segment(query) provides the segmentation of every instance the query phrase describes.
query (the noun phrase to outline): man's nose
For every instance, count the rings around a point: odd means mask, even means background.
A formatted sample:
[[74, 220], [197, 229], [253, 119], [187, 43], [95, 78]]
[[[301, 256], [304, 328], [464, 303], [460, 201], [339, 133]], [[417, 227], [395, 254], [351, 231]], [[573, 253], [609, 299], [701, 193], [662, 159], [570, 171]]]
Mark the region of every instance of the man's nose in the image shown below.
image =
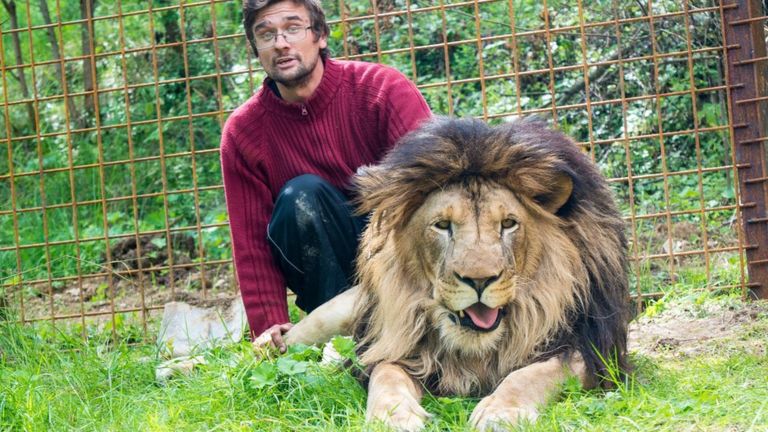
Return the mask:
[[279, 49], [287, 47], [291, 45], [287, 40], [286, 36], [282, 33], [278, 33], [276, 36], [274, 47]]

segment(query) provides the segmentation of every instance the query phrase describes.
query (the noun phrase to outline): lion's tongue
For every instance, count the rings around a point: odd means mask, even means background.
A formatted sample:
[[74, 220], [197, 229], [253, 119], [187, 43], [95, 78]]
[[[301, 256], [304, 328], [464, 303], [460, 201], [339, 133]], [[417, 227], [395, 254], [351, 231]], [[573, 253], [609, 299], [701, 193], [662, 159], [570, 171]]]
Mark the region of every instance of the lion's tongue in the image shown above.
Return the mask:
[[490, 308], [482, 303], [478, 302], [469, 307], [464, 310], [469, 316], [473, 323], [478, 327], [485, 329], [491, 328], [497, 320], [500, 309], [498, 308]]

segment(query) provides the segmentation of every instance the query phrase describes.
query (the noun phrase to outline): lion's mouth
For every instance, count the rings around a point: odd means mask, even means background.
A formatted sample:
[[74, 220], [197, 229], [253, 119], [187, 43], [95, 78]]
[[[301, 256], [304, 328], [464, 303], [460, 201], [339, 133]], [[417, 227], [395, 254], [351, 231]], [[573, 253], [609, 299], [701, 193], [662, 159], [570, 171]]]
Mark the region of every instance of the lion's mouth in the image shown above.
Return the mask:
[[472, 329], [476, 331], [485, 332], [489, 332], [495, 330], [500, 324], [502, 319], [506, 312], [502, 307], [490, 308], [482, 303], [478, 302], [459, 312], [458, 315], [451, 315], [452, 319], [458, 324]]

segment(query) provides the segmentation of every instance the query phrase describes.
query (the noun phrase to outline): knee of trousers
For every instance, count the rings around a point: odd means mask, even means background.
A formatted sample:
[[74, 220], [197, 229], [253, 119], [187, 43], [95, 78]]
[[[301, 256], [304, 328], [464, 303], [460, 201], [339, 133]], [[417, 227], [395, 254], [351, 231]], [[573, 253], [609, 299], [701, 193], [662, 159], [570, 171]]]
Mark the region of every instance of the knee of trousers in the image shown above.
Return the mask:
[[270, 232], [285, 228], [285, 224], [294, 225], [301, 225], [319, 217], [318, 212], [324, 202], [333, 201], [343, 198], [340, 193], [335, 187], [319, 176], [311, 174], [304, 174], [290, 180], [284, 185], [276, 198], [270, 223]]

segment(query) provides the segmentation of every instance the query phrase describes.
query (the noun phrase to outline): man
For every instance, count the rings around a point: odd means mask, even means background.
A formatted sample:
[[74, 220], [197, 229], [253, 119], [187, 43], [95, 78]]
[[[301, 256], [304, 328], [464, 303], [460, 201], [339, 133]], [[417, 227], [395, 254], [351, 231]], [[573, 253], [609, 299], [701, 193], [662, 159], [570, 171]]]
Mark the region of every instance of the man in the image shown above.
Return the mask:
[[354, 275], [354, 262], [359, 235], [365, 224], [365, 218], [354, 216], [349, 200], [349, 180], [360, 166], [375, 163], [405, 134], [431, 115], [428, 106], [414, 85], [394, 69], [370, 63], [338, 61], [329, 58], [327, 44], [329, 29], [318, 0], [243, 0], [245, 34], [267, 75], [261, 89], [229, 117], [222, 133], [221, 162], [238, 279], [252, 335], [269, 334], [274, 345], [285, 350], [282, 335], [290, 328], [285, 287], [295, 292], [297, 305], [307, 313], [350, 286]]

